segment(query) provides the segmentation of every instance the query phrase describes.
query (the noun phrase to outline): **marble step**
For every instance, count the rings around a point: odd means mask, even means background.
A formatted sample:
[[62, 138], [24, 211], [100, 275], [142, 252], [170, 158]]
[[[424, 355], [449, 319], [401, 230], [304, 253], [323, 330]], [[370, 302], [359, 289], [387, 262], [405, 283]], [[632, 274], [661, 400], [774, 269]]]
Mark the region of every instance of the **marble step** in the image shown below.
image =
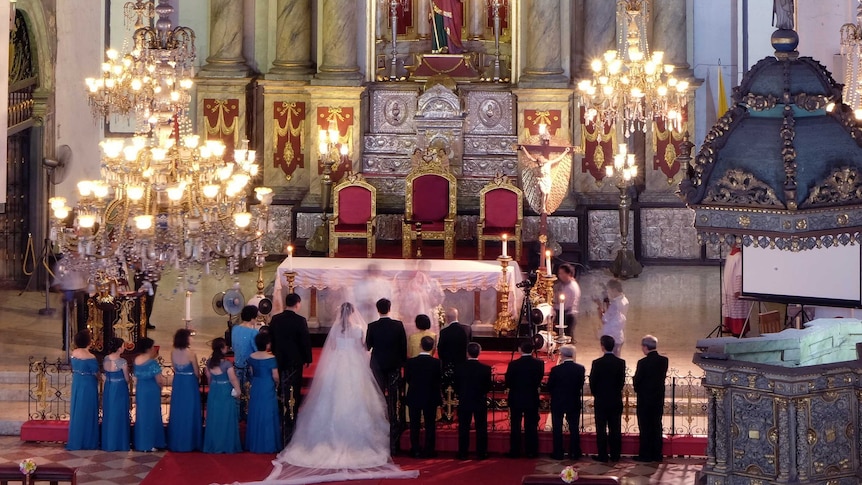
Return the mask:
[[2, 415], [4, 405], [8, 402], [27, 402], [29, 398], [30, 385], [25, 382], [23, 383], [2, 383], [2, 387], [0, 387], [0, 415]]
[[[10, 371], [0, 371], [0, 385], [13, 384], [28, 383], [29, 375], [28, 371]], [[0, 389], [0, 394], [2, 394], [2, 389]]]

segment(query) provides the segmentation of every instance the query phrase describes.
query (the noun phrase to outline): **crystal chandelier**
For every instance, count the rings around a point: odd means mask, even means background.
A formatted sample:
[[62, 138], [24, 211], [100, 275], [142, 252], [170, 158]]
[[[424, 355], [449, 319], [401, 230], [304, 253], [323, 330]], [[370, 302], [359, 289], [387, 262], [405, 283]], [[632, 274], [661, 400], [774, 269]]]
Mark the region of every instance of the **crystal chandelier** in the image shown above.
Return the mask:
[[[153, 2], [126, 3], [126, 17], [137, 16], [136, 29], [132, 34], [133, 48], [130, 52], [122, 54], [112, 48], [106, 52], [106, 62], [102, 64], [102, 77], [86, 79], [90, 105], [94, 115], [103, 118], [113, 115], [134, 115], [137, 132], [146, 133], [157, 123], [172, 119], [188, 125], [186, 109], [191, 101], [190, 91], [193, 85], [192, 79], [194, 75], [193, 65], [196, 55], [194, 30], [180, 26], [173, 28], [170, 17], [174, 10], [168, 1], [163, 0], [153, 8]], [[160, 15], [154, 27], [144, 26], [142, 20], [147, 11]]]
[[672, 75], [674, 65], [663, 64], [663, 51], [650, 54], [646, 37], [646, 22], [650, 17], [648, 0], [619, 0], [617, 14], [618, 50], [605, 51], [602, 59], [594, 59], [591, 63], [592, 79], [581, 80], [578, 85], [581, 101], [586, 110], [586, 121], [602, 125], [619, 123], [626, 139], [637, 130], [645, 132], [647, 125], [657, 118], [665, 119], [670, 126], [679, 132], [683, 120], [682, 113], [689, 85], [687, 81], [679, 80]]
[[849, 23], [842, 26], [840, 30], [840, 52], [844, 60], [844, 85], [842, 94], [844, 103], [851, 107], [857, 120], [862, 120], [862, 0], [857, 7], [856, 24]]
[[[86, 273], [96, 284], [130, 278], [136, 273], [143, 273], [147, 281], [157, 281], [166, 267], [176, 267], [182, 285], [189, 289], [203, 273], [235, 273], [241, 259], [251, 256], [262, 266], [264, 257], [263, 236], [268, 231], [269, 209], [274, 194], [270, 188], [258, 187], [253, 190], [258, 203], [251, 206], [246, 199], [252, 192], [252, 181], [260, 174], [254, 150], [248, 150], [248, 140], [243, 140], [231, 155], [221, 140], [202, 140], [191, 132], [188, 112], [193, 84], [194, 32], [186, 27], [172, 28], [168, 18], [174, 8], [162, 0], [154, 10], [160, 17], [155, 27], [138, 27], [133, 34], [135, 49], [125, 55], [110, 50], [100, 79], [86, 79], [95, 116], [130, 113], [140, 115], [137, 135], [131, 138], [108, 138], [101, 143], [101, 179], [78, 182], [79, 198], [74, 208], [67, 206], [65, 198], [55, 197], [50, 200], [54, 218], [53, 237], [64, 258], [65, 269]], [[132, 5], [137, 9], [146, 9], [138, 2]], [[224, 269], [214, 263], [226, 261]]]

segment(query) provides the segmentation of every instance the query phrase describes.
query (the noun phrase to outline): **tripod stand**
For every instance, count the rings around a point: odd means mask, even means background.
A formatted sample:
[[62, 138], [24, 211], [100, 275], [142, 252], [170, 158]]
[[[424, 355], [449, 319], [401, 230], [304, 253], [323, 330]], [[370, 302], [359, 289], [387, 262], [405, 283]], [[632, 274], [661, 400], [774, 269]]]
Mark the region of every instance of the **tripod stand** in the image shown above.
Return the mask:
[[[515, 350], [518, 350], [523, 337], [527, 337], [533, 344], [533, 354], [537, 351], [535, 339], [537, 335], [534, 328], [533, 321], [533, 308], [530, 296], [530, 292], [534, 284], [528, 280], [516, 285], [523, 290], [525, 294], [517, 322], [516, 338], [512, 350], [510, 359], [514, 357]], [[523, 330], [523, 325], [527, 325], [527, 331]]]

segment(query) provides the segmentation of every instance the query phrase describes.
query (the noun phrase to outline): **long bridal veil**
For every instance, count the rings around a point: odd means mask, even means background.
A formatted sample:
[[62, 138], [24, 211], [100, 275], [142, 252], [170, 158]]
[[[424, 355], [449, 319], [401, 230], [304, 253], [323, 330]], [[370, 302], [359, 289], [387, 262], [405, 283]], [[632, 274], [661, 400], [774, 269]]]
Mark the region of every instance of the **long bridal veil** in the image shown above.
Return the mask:
[[414, 470], [403, 470], [392, 462], [390, 455], [389, 428], [384, 398], [374, 378], [369, 365], [369, 356], [364, 344], [366, 324], [350, 302], [340, 306], [339, 318], [328, 334], [310, 389], [298, 413], [296, 430], [289, 444], [273, 461], [274, 469], [266, 479], [253, 484], [266, 485], [286, 485], [362, 479], [395, 478], [415, 478], [419, 472]]

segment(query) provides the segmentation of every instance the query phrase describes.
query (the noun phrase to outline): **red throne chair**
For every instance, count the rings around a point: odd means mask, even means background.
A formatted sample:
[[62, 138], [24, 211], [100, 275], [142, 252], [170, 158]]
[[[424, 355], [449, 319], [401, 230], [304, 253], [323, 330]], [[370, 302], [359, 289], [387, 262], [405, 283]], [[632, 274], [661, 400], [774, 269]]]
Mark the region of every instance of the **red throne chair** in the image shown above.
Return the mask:
[[329, 257], [334, 257], [338, 251], [338, 239], [357, 238], [366, 239], [366, 250], [368, 259], [372, 256], [376, 249], [375, 237], [376, 215], [376, 188], [365, 181], [361, 174], [349, 173], [333, 188], [333, 214], [329, 221]]
[[453, 259], [455, 244], [455, 220], [457, 209], [457, 180], [437, 159], [420, 164], [409, 173], [406, 179], [404, 220], [402, 227], [402, 257], [407, 258], [413, 257], [412, 244], [413, 240], [442, 240], [444, 244], [444, 259]]
[[508, 240], [513, 240], [515, 245], [515, 261], [519, 261], [521, 257], [522, 244], [521, 240], [523, 215], [523, 192], [505, 176], [498, 176], [481, 189], [479, 194], [480, 214], [477, 226], [478, 254], [478, 259], [484, 259], [485, 241], [502, 241], [502, 236], [507, 234]]

